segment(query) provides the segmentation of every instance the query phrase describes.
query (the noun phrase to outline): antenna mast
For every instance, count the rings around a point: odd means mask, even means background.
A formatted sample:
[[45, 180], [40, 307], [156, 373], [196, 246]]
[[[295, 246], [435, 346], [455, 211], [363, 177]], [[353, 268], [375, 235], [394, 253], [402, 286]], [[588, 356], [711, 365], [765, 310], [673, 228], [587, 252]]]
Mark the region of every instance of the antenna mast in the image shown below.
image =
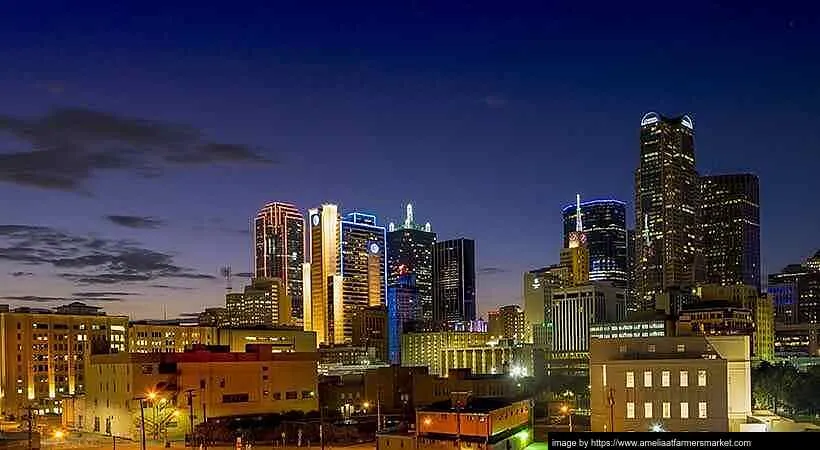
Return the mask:
[[232, 269], [230, 265], [227, 265], [220, 268], [220, 275], [225, 279], [226, 283], [226, 292], [232, 292]]

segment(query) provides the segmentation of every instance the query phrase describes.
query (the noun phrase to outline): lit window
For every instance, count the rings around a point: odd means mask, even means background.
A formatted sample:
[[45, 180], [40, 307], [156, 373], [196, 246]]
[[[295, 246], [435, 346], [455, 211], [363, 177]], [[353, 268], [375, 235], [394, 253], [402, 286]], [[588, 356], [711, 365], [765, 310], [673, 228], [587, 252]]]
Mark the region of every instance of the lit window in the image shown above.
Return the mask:
[[634, 419], [635, 417], [635, 404], [632, 402], [628, 402], [626, 405], [626, 417], [630, 419]]
[[684, 370], [680, 371], [680, 386], [683, 387], [688, 387], [688, 371]]
[[698, 370], [698, 386], [706, 386], [707, 382], [707, 377], [706, 370]]
[[657, 352], [656, 351], [656, 347], [655, 344], [649, 344], [648, 347], [648, 352], [653, 353]]
[[671, 403], [669, 402], [663, 402], [662, 405], [662, 418], [666, 419], [671, 418]]
[[630, 371], [626, 373], [626, 387], [629, 388], [633, 388], [634, 386], [634, 372]]
[[662, 376], [661, 385], [664, 387], [669, 387], [670, 385], [670, 371], [662, 371]]
[[688, 419], [689, 417], [689, 406], [688, 402], [681, 402], [680, 405], [680, 415], [681, 419]]
[[685, 344], [678, 344], [677, 347], [677, 352], [683, 353], [684, 351], [685, 353]]
[[652, 387], [652, 372], [650, 371], [645, 371], [644, 374], [644, 387]]
[[645, 402], [644, 405], [644, 417], [647, 418], [652, 418], [652, 403], [650, 402]]
[[705, 402], [699, 402], [698, 405], [698, 418], [703, 419], [707, 418], [707, 403]]

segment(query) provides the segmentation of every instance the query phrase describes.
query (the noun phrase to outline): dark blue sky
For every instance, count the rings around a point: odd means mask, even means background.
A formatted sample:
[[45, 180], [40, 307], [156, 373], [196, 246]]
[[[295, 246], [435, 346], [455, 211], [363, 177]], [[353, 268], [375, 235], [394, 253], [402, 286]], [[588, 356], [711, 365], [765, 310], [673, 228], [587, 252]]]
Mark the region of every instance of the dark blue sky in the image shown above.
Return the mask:
[[238, 272], [250, 269], [249, 217], [267, 200], [290, 201], [305, 209], [326, 202], [377, 212], [384, 222], [400, 219], [405, 201], [414, 201], [417, 219], [431, 222], [441, 238], [467, 236], [477, 240], [480, 310], [520, 300], [521, 271], [556, 262], [561, 241], [560, 209], [579, 191], [584, 198], [613, 197], [632, 203], [640, 116], [651, 109], [669, 115], [690, 112], [695, 120], [697, 163], [702, 174], [749, 170], [761, 176], [764, 271], [774, 271], [817, 250], [820, 137], [820, 15], [802, 2], [736, 7], [727, 2], [658, 2], [629, 7], [630, 2], [473, 2], [470, 7], [447, 2], [277, 2], [275, 7], [242, 2], [190, 3], [189, 8], [144, 1], [129, 7], [100, 2], [0, 7], [0, 294], [11, 302], [48, 305], [57, 298], [89, 299], [111, 311], [159, 317], [162, 303], [171, 315], [222, 303], [223, 282], [207, 278], [228, 263]]

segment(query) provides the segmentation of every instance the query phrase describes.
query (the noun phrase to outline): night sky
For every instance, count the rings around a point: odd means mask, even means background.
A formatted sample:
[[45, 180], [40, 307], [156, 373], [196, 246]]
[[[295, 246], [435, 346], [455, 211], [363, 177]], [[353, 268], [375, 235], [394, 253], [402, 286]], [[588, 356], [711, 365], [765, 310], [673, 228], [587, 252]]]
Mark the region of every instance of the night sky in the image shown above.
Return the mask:
[[801, 260], [818, 250], [820, 175], [820, 13], [799, 2], [778, 1], [768, 8], [727, 6], [746, 2], [559, 2], [470, 2], [472, 6], [441, 6], [460, 2], [274, 2], [277, 6], [257, 7], [245, 2], [191, 2], [188, 9], [145, 0], [127, 8], [111, 2], [2, 2], [0, 19], [0, 296], [13, 305], [53, 306], [55, 301], [77, 299], [137, 318], [171, 316], [224, 304], [224, 281], [218, 277], [219, 266], [230, 264], [237, 273], [251, 270], [250, 216], [266, 201], [287, 201], [305, 209], [325, 202], [376, 213], [383, 222], [401, 220], [406, 202], [413, 201], [418, 221], [430, 221], [441, 239], [464, 236], [477, 240], [480, 311], [520, 300], [521, 271], [557, 262], [561, 240], [561, 208], [579, 192], [585, 199], [614, 197], [632, 204], [640, 117], [650, 109], [670, 116], [690, 112], [695, 122], [697, 166], [702, 173], [749, 171], [761, 176], [763, 274]]

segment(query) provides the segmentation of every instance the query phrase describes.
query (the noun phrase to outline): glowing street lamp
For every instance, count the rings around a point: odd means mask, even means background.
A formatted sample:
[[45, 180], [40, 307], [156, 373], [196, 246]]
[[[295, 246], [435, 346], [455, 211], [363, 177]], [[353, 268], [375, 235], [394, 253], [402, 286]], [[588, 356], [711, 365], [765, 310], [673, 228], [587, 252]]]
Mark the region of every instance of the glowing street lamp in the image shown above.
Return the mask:
[[570, 407], [566, 405], [562, 405], [560, 408], [560, 411], [562, 415], [566, 415], [568, 418], [568, 424], [569, 432], [572, 432], [573, 428], [572, 419], [572, 417], [574, 410], [570, 408]]

